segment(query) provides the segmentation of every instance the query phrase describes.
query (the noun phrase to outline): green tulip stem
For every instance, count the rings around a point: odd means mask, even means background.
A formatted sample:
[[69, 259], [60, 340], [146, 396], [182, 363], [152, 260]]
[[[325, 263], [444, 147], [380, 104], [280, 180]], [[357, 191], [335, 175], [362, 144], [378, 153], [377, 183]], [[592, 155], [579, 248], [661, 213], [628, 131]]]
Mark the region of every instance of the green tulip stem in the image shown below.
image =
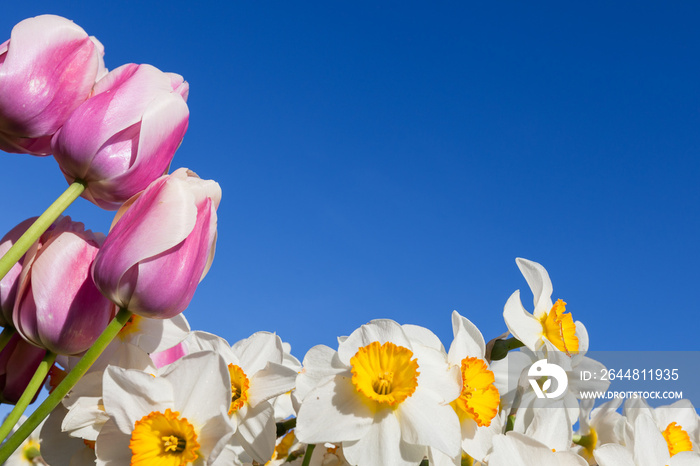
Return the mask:
[[302, 466], [309, 466], [315, 445], [313, 444], [309, 444], [311, 445], [307, 445], [307, 446], [304, 458], [302, 464]]
[[78, 180], [70, 185], [49, 207], [25, 232], [0, 259], [0, 279], [2, 279], [36, 241], [65, 210], [68, 206], [82, 194], [86, 187], [86, 182]]
[[128, 321], [133, 314], [126, 309], [121, 308], [113, 319], [94, 343], [85, 353], [72, 370], [67, 374], [63, 380], [34, 412], [0, 448], [0, 464], [6, 461], [9, 457], [61, 401], [87, 371]]
[[2, 351], [7, 344], [15, 333], [15, 329], [12, 327], [8, 326], [3, 328], [2, 333], [0, 333], [0, 351]]
[[29, 404], [40, 389], [49, 371], [55, 360], [57, 355], [53, 352], [47, 351], [44, 357], [15, 406], [0, 427], [0, 442], [5, 439], [15, 425], [19, 420]]

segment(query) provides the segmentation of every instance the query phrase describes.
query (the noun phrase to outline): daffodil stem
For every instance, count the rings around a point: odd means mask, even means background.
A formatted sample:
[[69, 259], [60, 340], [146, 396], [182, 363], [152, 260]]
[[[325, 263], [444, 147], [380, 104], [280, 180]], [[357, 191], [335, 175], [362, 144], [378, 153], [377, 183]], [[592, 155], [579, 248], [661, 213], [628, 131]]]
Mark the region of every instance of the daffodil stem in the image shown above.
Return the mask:
[[506, 432], [508, 432], [513, 431], [515, 423], [516, 417], [513, 413], [507, 416], [505, 431]]
[[8, 416], [0, 427], [0, 442], [5, 439], [24, 412], [29, 404], [41, 387], [48, 373], [56, 358], [56, 354], [52, 352], [48, 351], [39, 365], [20, 398]]
[[89, 348], [71, 371], [66, 376], [63, 380], [34, 412], [0, 448], [0, 464], [6, 461], [9, 457], [61, 401], [87, 371], [128, 321], [132, 314], [128, 309], [121, 308], [93, 345]]
[[509, 351], [519, 348], [525, 345], [520, 341], [514, 337], [503, 340], [496, 340], [491, 351], [490, 360], [491, 361], [501, 360], [505, 358]]
[[20, 259], [32, 245], [51, 225], [65, 210], [85, 189], [86, 183], [77, 179], [50, 205], [12, 246], [0, 260], [0, 278], [1, 280]]
[[2, 351], [7, 344], [15, 333], [15, 329], [12, 327], [7, 327], [3, 328], [2, 333], [0, 333], [0, 351]]
[[311, 444], [307, 446], [304, 458], [302, 464], [302, 466], [309, 466], [315, 445]]
[[278, 438], [286, 434], [290, 430], [296, 427], [296, 418], [292, 418], [285, 421], [276, 423], [276, 435]]
[[585, 435], [574, 434], [572, 440], [573, 443], [592, 450], [595, 446], [596, 442], [594, 435], [590, 433]]

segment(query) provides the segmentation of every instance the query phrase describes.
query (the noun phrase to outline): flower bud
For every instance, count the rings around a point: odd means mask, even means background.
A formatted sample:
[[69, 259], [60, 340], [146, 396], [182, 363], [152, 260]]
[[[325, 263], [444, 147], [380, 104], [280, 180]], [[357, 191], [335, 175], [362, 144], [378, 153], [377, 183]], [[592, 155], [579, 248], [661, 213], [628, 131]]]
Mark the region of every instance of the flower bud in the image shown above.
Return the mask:
[[23, 338], [33, 344], [59, 354], [77, 354], [89, 348], [109, 323], [115, 312], [114, 305], [96, 289], [89, 270], [105, 236], [84, 230], [83, 224], [71, 221], [69, 217], [64, 217], [52, 229], [46, 232], [34, 246], [26, 253], [12, 316], [14, 325]]
[[5, 151], [43, 155], [50, 154], [50, 138], [81, 103], [86, 100], [104, 68], [102, 57], [103, 51], [101, 44], [70, 20], [54, 15], [43, 15], [22, 21], [13, 28], [10, 39], [0, 45], [0, 149]]
[[[40, 364], [46, 354], [46, 350], [35, 346], [25, 341], [15, 332], [0, 353], [0, 402], [12, 404], [16, 404], [23, 393]], [[34, 397], [35, 400], [38, 393]]]
[[127, 64], [115, 69], [96, 84], [92, 96], [76, 109], [54, 137], [52, 143], [54, 156], [69, 183], [79, 179], [88, 183], [82, 196], [104, 209], [117, 209], [123, 202], [144, 189], [154, 180], [166, 173], [175, 152], [182, 140], [188, 125], [189, 111], [186, 102], [189, 87], [180, 75], [165, 73], [150, 65]]
[[98, 288], [116, 304], [144, 317], [169, 318], [182, 312], [188, 305], [200, 280], [204, 277], [213, 259], [216, 237], [217, 211], [222, 193], [217, 182], [202, 179], [187, 169], [181, 168], [156, 180], [141, 194], [127, 201], [117, 213], [113, 226], [93, 265], [93, 277]]
[[[18, 262], [14, 264], [7, 274], [0, 280], [0, 326], [5, 327], [12, 325], [12, 313], [16, 295], [18, 279], [21, 273], [24, 256]], [[37, 217], [32, 217], [20, 223], [7, 233], [0, 241], [0, 258], [4, 255], [29, 227], [33, 224]]]

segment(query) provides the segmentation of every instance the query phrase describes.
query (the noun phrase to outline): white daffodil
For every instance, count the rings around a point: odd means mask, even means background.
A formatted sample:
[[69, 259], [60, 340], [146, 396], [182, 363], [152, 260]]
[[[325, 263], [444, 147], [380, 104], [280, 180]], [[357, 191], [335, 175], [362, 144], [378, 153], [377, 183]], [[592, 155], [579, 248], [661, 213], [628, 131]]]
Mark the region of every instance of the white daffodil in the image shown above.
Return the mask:
[[469, 456], [481, 462], [491, 449], [493, 436], [502, 432], [502, 417], [498, 416], [500, 397], [498, 389], [494, 385], [494, 375], [485, 359], [485, 342], [483, 336], [475, 325], [455, 310], [452, 314], [452, 324], [454, 339], [449, 349], [448, 358], [448, 363], [460, 369], [460, 381], [462, 388], [460, 396], [455, 400], [451, 404], [458, 416], [461, 426], [462, 448]]
[[594, 400], [588, 399], [580, 401], [579, 430], [572, 440], [579, 446], [575, 450], [591, 465], [597, 464], [593, 455], [594, 451], [600, 446], [609, 443], [622, 444], [625, 440], [624, 432], [626, 420], [617, 410], [623, 401], [620, 397], [609, 401], [594, 409]]
[[515, 432], [510, 432], [505, 435], [498, 435], [494, 437], [493, 442], [494, 447], [488, 462], [488, 466], [587, 466], [586, 461], [576, 454], [570, 451], [554, 451], [546, 445], [521, 433]]
[[683, 451], [670, 455], [668, 441], [658, 428], [653, 418], [648, 413], [639, 413], [634, 422], [634, 444], [632, 450], [628, 447], [616, 444], [610, 444], [602, 445], [592, 453], [600, 466], [659, 466], [663, 465], [674, 466], [700, 466], [700, 455], [691, 451]]
[[276, 397], [293, 389], [298, 370], [284, 366], [285, 354], [281, 339], [277, 335], [266, 332], [259, 332], [230, 346], [225, 340], [215, 335], [204, 332], [194, 332], [187, 343], [190, 349], [210, 349], [220, 354], [226, 363], [230, 377], [230, 394], [228, 412], [234, 433], [230, 440], [233, 447], [240, 446], [247, 455], [239, 454], [242, 461], [251, 460], [264, 463], [271, 458], [275, 449], [276, 433], [275, 414], [271, 401]]
[[218, 354], [210, 351], [202, 351], [185, 356], [155, 375], [136, 370], [124, 369], [110, 366], [105, 370], [103, 384], [103, 398], [105, 410], [111, 419], [102, 427], [96, 443], [97, 465], [165, 466], [208, 465], [213, 463], [232, 433], [226, 412], [230, 403], [230, 380], [226, 363]]
[[[533, 352], [526, 348], [521, 347], [519, 351], [511, 351], [504, 359], [492, 362], [491, 367], [495, 376], [495, 384], [501, 395], [502, 409], [507, 409], [510, 413], [516, 400], [516, 392], [520, 395], [516, 409], [515, 430], [519, 432], [525, 432], [535, 413], [536, 409], [547, 408], [559, 400], [563, 401], [564, 406], [573, 425], [577, 420], [579, 412], [578, 400], [582, 398], [582, 393], [592, 391], [606, 391], [609, 385], [609, 381], [593, 380], [582, 380], [581, 372], [586, 371], [593, 373], [600, 373], [605, 367], [599, 362], [585, 356], [585, 350], [570, 357], [554, 348], [547, 352]], [[555, 364], [563, 369], [567, 379], [565, 391], [558, 398], [539, 398], [527, 380], [530, 369], [536, 362], [546, 358], [548, 364]]]
[[[45, 465], [47, 464], [42, 457], [41, 449], [43, 448], [39, 433], [42, 427], [43, 422], [35, 429], [9, 457], [3, 466], [28, 466]], [[23, 415], [11, 431], [10, 436], [22, 425], [27, 418]]]
[[582, 350], [588, 348], [588, 336], [585, 328], [581, 322], [574, 322], [571, 314], [566, 313], [566, 303], [560, 299], [556, 303], [552, 303], [551, 297], [553, 290], [552, 284], [546, 269], [538, 263], [517, 257], [516, 262], [528, 284], [534, 296], [534, 310], [532, 314], [526, 311], [521, 303], [519, 290], [513, 293], [505, 305], [503, 316], [509, 331], [528, 348], [533, 351], [541, 350], [543, 346], [552, 347], [569, 355], [575, 354]]
[[690, 400], [679, 400], [672, 404], [653, 408], [642, 398], [634, 398], [626, 400], [623, 412], [630, 425], [635, 425], [637, 417], [648, 416], [655, 421], [657, 429], [662, 435], [667, 444], [668, 451], [671, 456], [684, 451], [693, 451], [698, 452], [698, 447], [691, 441], [696, 437], [698, 429], [698, 416]]
[[440, 451], [450, 459], [460, 457], [460, 429], [458, 417], [449, 404], [459, 396], [461, 391], [459, 369], [447, 363], [447, 355], [437, 348], [439, 340], [426, 329], [413, 326], [401, 326], [392, 320], [375, 320], [359, 328], [346, 338], [339, 339], [338, 352], [322, 345], [311, 348], [304, 359], [304, 368], [297, 378], [297, 391], [302, 403], [298, 413], [296, 433], [301, 442], [309, 444], [341, 443], [345, 457], [350, 464], [372, 465], [415, 465], [421, 462], [431, 448]]

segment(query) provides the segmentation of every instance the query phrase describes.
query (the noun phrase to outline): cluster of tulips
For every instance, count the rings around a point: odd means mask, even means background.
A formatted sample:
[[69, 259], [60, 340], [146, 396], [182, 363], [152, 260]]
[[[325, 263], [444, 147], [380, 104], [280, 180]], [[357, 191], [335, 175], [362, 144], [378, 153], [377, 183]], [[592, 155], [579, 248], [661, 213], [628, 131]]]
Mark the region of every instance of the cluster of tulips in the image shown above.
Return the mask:
[[[167, 173], [188, 125], [188, 85], [181, 76], [146, 65], [127, 64], [108, 73], [103, 63], [103, 46], [70, 20], [49, 14], [19, 22], [0, 49], [0, 150], [54, 157], [70, 186], [41, 216], [23, 220], [0, 240], [0, 401], [16, 405], [0, 427], [0, 462], [9, 465], [45, 464], [54, 465], [148, 466], [293, 464], [305, 466], [470, 465], [509, 466], [528, 465], [675, 466], [700, 465], [698, 414], [687, 399], [654, 409], [640, 398], [613, 400], [598, 406], [581, 395], [586, 391], [605, 392], [608, 382], [579, 378], [581, 371], [601, 372], [603, 365], [585, 356], [590, 342], [584, 324], [573, 319], [562, 300], [552, 301], [553, 288], [547, 271], [538, 263], [523, 259], [515, 260], [534, 295], [534, 311], [525, 311], [517, 290], [504, 305], [503, 316], [508, 332], [487, 343], [475, 325], [456, 311], [451, 314], [454, 338], [447, 349], [429, 328], [376, 319], [339, 338], [337, 348], [314, 346], [300, 362], [277, 334], [260, 331], [231, 345], [218, 335], [191, 330], [183, 314], [213, 260], [221, 189], [216, 182], [203, 180], [184, 167]], [[61, 213], [78, 195], [116, 214], [108, 235], [96, 234]], [[527, 377], [542, 362], [556, 364], [565, 380]], [[28, 418], [22, 413], [45, 386], [49, 394]]]

